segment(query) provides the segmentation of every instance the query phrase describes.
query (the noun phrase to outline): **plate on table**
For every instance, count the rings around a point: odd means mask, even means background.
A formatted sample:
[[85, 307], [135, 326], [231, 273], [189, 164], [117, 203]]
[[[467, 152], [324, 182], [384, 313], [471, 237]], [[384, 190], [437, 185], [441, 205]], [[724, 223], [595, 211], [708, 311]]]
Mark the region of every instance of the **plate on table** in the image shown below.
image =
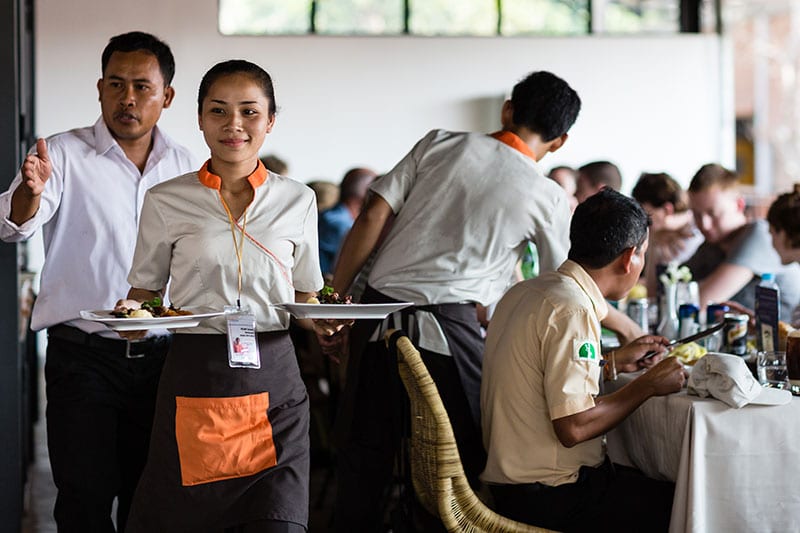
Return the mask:
[[354, 319], [382, 319], [394, 312], [413, 305], [411, 302], [399, 302], [395, 303], [367, 304], [328, 304], [290, 303], [274, 304], [274, 307], [287, 311], [297, 319], [339, 319], [343, 320]]
[[181, 310], [193, 313], [185, 315], [145, 318], [124, 318], [114, 317], [111, 310], [85, 310], [79, 312], [82, 319], [103, 323], [114, 331], [127, 331], [157, 329], [187, 328], [196, 326], [205, 319], [222, 315], [224, 311], [215, 311], [207, 307], [185, 307]]

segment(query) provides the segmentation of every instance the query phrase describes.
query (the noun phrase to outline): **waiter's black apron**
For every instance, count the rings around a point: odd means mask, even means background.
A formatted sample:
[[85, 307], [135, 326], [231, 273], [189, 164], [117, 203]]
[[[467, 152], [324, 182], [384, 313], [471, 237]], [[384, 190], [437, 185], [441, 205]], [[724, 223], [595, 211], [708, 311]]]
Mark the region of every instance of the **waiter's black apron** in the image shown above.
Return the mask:
[[139, 533], [214, 530], [266, 519], [294, 522], [306, 526], [308, 517], [309, 439], [309, 407], [307, 394], [288, 332], [258, 333], [261, 369], [229, 368], [226, 336], [214, 334], [175, 334], [161, 377], [148, 460], [136, 492], [126, 533]]
[[[484, 342], [477, 319], [475, 303], [416, 306], [401, 310], [401, 324], [404, 329], [408, 327], [410, 317], [418, 310], [431, 312], [441, 326], [448, 343], [457, 372], [456, 379], [449, 379], [447, 367], [438, 363], [449, 363], [449, 356], [429, 352], [419, 347], [413, 331], [406, 331], [421, 353], [428, 369], [437, 385], [452, 424], [462, 460], [468, 476], [474, 481], [485, 465], [485, 454], [480, 433], [480, 385]], [[365, 398], [357, 398], [358, 381], [362, 379], [376, 379], [378, 376], [366, 376], [361, 369], [361, 360], [369, 340], [380, 325], [381, 320], [358, 320], [354, 326], [351, 335], [351, 349], [348, 363], [346, 383], [337, 420], [337, 429], [340, 445], [347, 446], [353, 425], [365, 422], [354, 418], [355, 402], [370, 401]], [[367, 286], [360, 303], [388, 303], [397, 301]], [[394, 361], [392, 379], [399, 380]], [[389, 358], [388, 352], [383, 348], [385, 355], [379, 355]], [[368, 350], [370, 356], [375, 356], [374, 350]], [[383, 337], [377, 342], [383, 346]]]

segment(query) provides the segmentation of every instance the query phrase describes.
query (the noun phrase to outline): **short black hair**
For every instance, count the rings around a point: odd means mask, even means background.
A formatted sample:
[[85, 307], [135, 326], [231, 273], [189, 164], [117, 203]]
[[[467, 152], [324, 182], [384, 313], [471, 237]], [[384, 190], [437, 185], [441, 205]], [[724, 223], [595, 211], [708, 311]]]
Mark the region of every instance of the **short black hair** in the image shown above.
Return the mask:
[[627, 249], [633, 247], [637, 249], [645, 243], [649, 226], [651, 221], [648, 215], [636, 201], [610, 188], [605, 188], [590, 197], [576, 208], [572, 218], [570, 229], [571, 246], [568, 258], [584, 266], [595, 269], [604, 267], [611, 263]]
[[586, 164], [578, 168], [578, 172], [584, 176], [594, 188], [603, 185], [611, 188], [617, 191], [621, 189], [622, 179], [619, 168], [614, 164], [608, 161], [595, 161]]
[[511, 101], [513, 108], [513, 121], [518, 126], [523, 126], [540, 135], [544, 142], [549, 142], [565, 134], [574, 123], [577, 118], [581, 105], [581, 101], [577, 93], [562, 79], [548, 71], [537, 71], [531, 73], [513, 87]]
[[353, 168], [346, 172], [340, 185], [340, 192], [339, 201], [343, 202], [352, 198], [363, 200], [367, 192], [369, 184], [377, 177], [376, 173], [370, 169], [364, 168]]
[[264, 94], [269, 100], [269, 116], [276, 114], [277, 105], [275, 99], [274, 88], [271, 76], [263, 69], [259, 66], [249, 61], [237, 59], [220, 62], [216, 64], [206, 72], [201, 81], [198, 92], [198, 114], [202, 114], [202, 104], [211, 86], [215, 82], [220, 78], [228, 75], [237, 74], [244, 74], [250, 76], [261, 88]]
[[165, 85], [165, 87], [170, 85], [174, 76], [175, 70], [175, 63], [173, 55], [169, 46], [164, 42], [149, 33], [134, 31], [115, 36], [110, 39], [102, 54], [101, 61], [101, 65], [103, 76], [111, 57], [114, 52], [124, 52], [145, 51], [154, 55], [158, 61], [159, 65]]

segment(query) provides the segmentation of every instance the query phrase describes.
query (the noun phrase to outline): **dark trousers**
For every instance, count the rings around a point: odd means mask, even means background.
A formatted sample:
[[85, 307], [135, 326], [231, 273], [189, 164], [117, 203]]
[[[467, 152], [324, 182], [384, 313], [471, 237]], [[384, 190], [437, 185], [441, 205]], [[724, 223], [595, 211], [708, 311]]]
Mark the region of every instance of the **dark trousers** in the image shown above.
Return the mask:
[[[124, 530], [133, 493], [146, 460], [158, 382], [168, 346], [168, 342], [162, 342], [139, 358], [126, 358], [124, 349], [109, 352], [91, 344], [60, 338], [51, 332], [48, 342], [45, 370], [47, 401], [46, 417], [49, 454], [55, 484], [58, 490], [54, 513], [59, 533], [115, 532], [111, 516], [113, 499], [118, 498], [117, 526], [120, 532]], [[75, 330], [69, 333], [77, 337], [81, 332]]]
[[[390, 355], [383, 342], [369, 343], [359, 356], [352, 352], [349, 365], [357, 364], [356, 368], [348, 368], [348, 380], [345, 387], [357, 389], [345, 391], [345, 395], [354, 394], [354, 401], [345, 403], [352, 409], [352, 413], [341, 413], [337, 423], [344, 421], [349, 428], [340, 430], [337, 453], [337, 489], [334, 517], [336, 530], [342, 532], [362, 532], [381, 531], [386, 490], [390, 486], [395, 458], [401, 439], [407, 415], [407, 397], [398, 374], [396, 358]], [[421, 350], [422, 357], [438, 388], [451, 421], [466, 474], [474, 482], [485, 465], [485, 456], [479, 428], [475, 425], [453, 358]], [[358, 379], [352, 379], [356, 371]]]
[[668, 531], [674, 492], [674, 483], [651, 479], [634, 469], [612, 464], [607, 458], [604, 464], [597, 468], [581, 467], [578, 482], [551, 487], [537, 483], [512, 485], [489, 485], [498, 513], [512, 519], [541, 527], [567, 532], [655, 532]]

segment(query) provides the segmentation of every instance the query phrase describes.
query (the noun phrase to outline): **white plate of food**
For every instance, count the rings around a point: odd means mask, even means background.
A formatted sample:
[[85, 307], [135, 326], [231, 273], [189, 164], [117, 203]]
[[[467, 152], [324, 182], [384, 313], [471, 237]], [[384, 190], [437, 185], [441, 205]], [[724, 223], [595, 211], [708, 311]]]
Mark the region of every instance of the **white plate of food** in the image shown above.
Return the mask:
[[173, 316], [149, 317], [145, 318], [133, 317], [118, 317], [114, 315], [112, 310], [80, 310], [80, 315], [83, 319], [102, 323], [115, 331], [129, 331], [155, 329], [167, 329], [195, 327], [205, 319], [223, 315], [224, 311], [215, 311], [208, 307], [184, 307], [179, 311], [191, 314], [184, 314]]
[[274, 307], [287, 311], [297, 319], [332, 319], [336, 320], [361, 319], [382, 319], [394, 312], [413, 305], [411, 302], [399, 302], [395, 303], [369, 304], [354, 304], [290, 303], [274, 304]]

